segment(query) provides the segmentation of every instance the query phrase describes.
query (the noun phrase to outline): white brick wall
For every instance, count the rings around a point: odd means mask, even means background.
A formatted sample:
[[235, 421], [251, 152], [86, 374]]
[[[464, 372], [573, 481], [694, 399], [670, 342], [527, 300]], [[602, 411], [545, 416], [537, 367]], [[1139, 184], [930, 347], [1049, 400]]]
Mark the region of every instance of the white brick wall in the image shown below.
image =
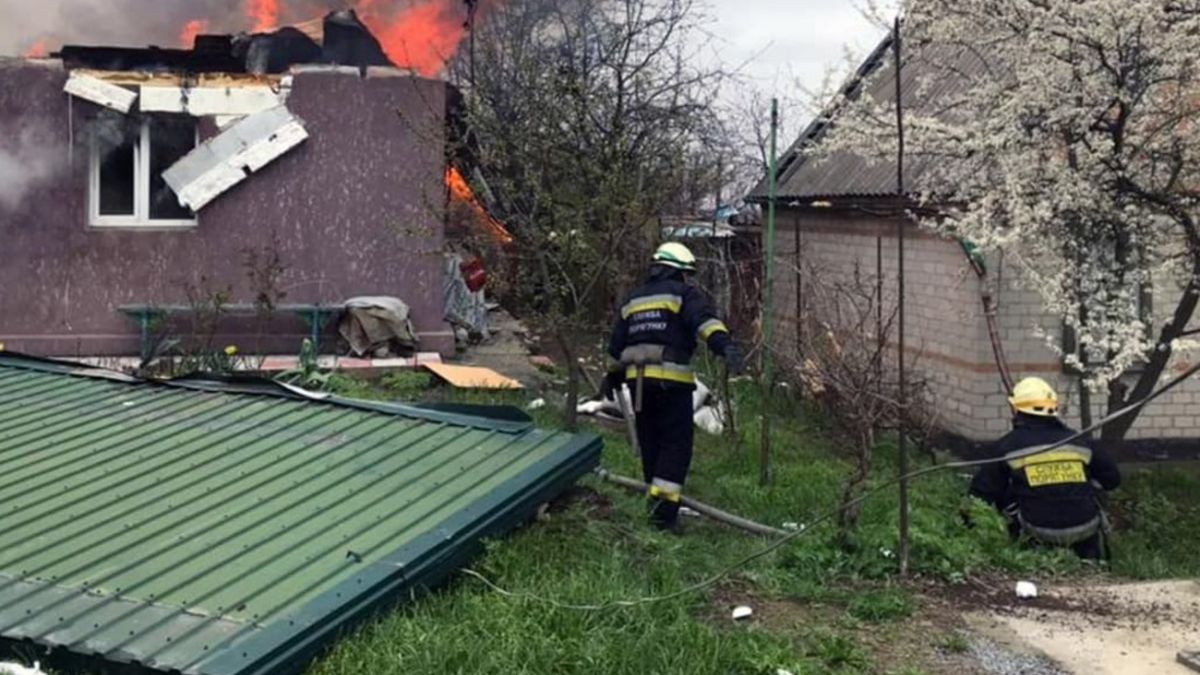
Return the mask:
[[[957, 243], [915, 232], [906, 239], [906, 267], [907, 361], [916, 373], [928, 379], [933, 395], [932, 406], [943, 428], [974, 440], [994, 439], [1009, 430], [1010, 411], [1001, 381], [996, 371], [981, 304], [981, 285]], [[889, 307], [896, 303], [896, 255], [895, 222], [872, 217], [781, 209], [776, 248], [776, 352], [783, 361], [795, 354], [796, 308], [796, 266], [794, 226], [800, 224], [805, 265], [816, 265], [826, 279], [838, 274], [849, 277], [857, 262], [864, 277], [874, 279], [876, 267], [876, 237], [882, 234], [884, 295]], [[989, 283], [996, 284], [997, 318], [1003, 347], [1015, 379], [1032, 374], [1046, 379], [1059, 390], [1069, 424], [1079, 425], [1077, 378], [1063, 374], [1061, 358], [1036, 331], [1039, 327], [1059, 340], [1060, 323], [1042, 313], [1039, 293], [1025, 286], [1019, 269], [1001, 255], [988, 256]], [[1200, 438], [1200, 381], [1199, 377], [1148, 406], [1131, 431], [1130, 438]], [[1155, 289], [1154, 309], [1159, 320], [1173, 310], [1180, 291], [1168, 281], [1160, 280]], [[1106, 394], [1092, 394], [1094, 420], [1105, 414]], [[1176, 355], [1169, 373], [1194, 362], [1200, 355]]]

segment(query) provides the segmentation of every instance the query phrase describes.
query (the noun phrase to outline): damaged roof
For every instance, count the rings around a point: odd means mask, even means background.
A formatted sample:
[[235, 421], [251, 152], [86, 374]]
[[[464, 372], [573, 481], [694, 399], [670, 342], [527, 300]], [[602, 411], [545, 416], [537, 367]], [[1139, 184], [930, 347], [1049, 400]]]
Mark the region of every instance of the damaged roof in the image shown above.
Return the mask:
[[113, 71], [142, 71], [157, 72], [278, 74], [287, 72], [292, 66], [306, 64], [342, 65], [363, 68], [374, 66], [392, 66], [381, 45], [351, 9], [331, 13], [321, 20], [282, 28], [270, 33], [231, 35], [198, 35], [192, 49], [135, 48], [67, 45], [52, 56], [60, 58], [68, 69], [87, 69]]
[[402, 405], [309, 397], [265, 381], [146, 381], [71, 364], [0, 353], [0, 528], [6, 535], [0, 551], [0, 643], [38, 645], [59, 652], [162, 671], [214, 675], [292, 672], [356, 620], [452, 573], [484, 538], [510, 529], [597, 464], [602, 443], [596, 436], [540, 431], [527, 422], [484, 418]]

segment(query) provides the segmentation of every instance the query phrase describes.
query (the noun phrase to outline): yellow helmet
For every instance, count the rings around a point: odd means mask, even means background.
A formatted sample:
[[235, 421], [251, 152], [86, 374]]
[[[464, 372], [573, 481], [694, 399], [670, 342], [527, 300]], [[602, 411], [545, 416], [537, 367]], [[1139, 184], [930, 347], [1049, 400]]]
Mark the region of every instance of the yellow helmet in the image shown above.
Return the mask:
[[1053, 388], [1043, 379], [1036, 377], [1029, 377], [1020, 381], [1015, 387], [1009, 401], [1015, 411], [1027, 414], [1050, 417], [1057, 416], [1058, 404], [1058, 397]]
[[656, 251], [653, 257], [655, 263], [689, 272], [696, 272], [696, 259], [694, 255], [685, 245], [675, 242], [668, 242], [660, 246]]

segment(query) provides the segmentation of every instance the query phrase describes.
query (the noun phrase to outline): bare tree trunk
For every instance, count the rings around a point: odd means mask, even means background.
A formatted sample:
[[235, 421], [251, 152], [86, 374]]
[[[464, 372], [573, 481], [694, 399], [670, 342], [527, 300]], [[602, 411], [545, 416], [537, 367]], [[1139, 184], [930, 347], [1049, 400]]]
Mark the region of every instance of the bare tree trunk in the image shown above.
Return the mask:
[[726, 432], [733, 444], [733, 448], [736, 450], [739, 440], [734, 411], [733, 401], [731, 393], [729, 371], [728, 364], [723, 362], [722, 367], [721, 395], [725, 409], [725, 414]]
[[1086, 383], [1084, 374], [1081, 372], [1078, 383], [1079, 393], [1080, 419], [1081, 428], [1087, 428], [1092, 426], [1091, 393]]
[[[1188, 284], [1171, 320], [1162, 330], [1155, 350], [1147, 363], [1132, 392], [1126, 397], [1124, 393], [1126, 387], [1119, 379], [1110, 384], [1108, 410], [1110, 414], [1131, 402], [1139, 401], [1147, 396], [1154, 390], [1167, 366], [1173, 353], [1171, 343], [1182, 334], [1191, 320], [1200, 301], [1200, 258], [1193, 262], [1192, 277]], [[1107, 442], [1122, 442], [1139, 415], [1135, 413], [1114, 420], [1103, 427], [1101, 438]]]
[[[770, 429], [771, 413], [768, 411], [762, 414], [761, 435], [759, 463], [760, 472], [759, 479], [760, 486], [765, 486], [769, 484], [770, 480]], [[768, 404], [767, 401], [762, 402], [765, 408]]]
[[578, 419], [579, 387], [580, 383], [579, 366], [574, 351], [561, 326], [555, 330], [555, 337], [567, 363], [568, 375], [568, 393], [566, 407], [564, 413], [564, 425], [568, 431], [575, 432], [578, 428]]
[[873, 457], [874, 436], [868, 428], [862, 432], [857, 440], [857, 464], [854, 472], [848, 479], [843, 490], [838, 519], [839, 529], [838, 537], [844, 547], [848, 543], [850, 532], [856, 527], [861, 511], [861, 504], [852, 504], [869, 478]]

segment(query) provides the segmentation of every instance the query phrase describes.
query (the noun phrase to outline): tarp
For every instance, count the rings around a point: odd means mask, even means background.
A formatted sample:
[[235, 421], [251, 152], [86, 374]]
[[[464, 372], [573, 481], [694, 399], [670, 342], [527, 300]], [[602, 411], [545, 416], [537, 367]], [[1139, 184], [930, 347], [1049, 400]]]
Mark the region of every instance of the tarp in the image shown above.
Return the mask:
[[383, 351], [390, 351], [397, 347], [404, 349], [414, 349], [419, 342], [411, 322], [409, 307], [399, 298], [381, 296], [377, 297], [357, 297], [346, 301], [346, 311], [339, 326], [339, 333], [346, 340], [354, 354], [358, 356], [372, 355], [381, 356]]

